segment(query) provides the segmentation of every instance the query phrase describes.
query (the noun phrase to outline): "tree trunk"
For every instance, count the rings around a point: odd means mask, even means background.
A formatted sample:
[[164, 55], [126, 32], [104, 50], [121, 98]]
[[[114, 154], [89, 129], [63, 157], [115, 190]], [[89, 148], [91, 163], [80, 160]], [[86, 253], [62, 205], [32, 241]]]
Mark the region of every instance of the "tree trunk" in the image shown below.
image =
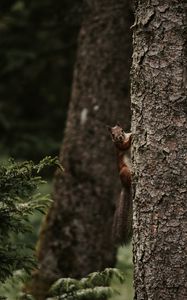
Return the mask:
[[[121, 190], [117, 172], [115, 152], [105, 125], [110, 124], [115, 124], [119, 119], [127, 130], [130, 126], [129, 74], [131, 58], [131, 38], [130, 27], [132, 23], [132, 16], [127, 1], [117, 0], [98, 0], [89, 2], [79, 37], [79, 46], [74, 76], [74, 82], [72, 96], [67, 123], [60, 159], [65, 169], [64, 177], [58, 171], [55, 176], [53, 197], [55, 202], [49, 212], [40, 237], [40, 243], [38, 252], [39, 256], [40, 269], [36, 276], [37, 280], [52, 281], [60, 277], [72, 277], [79, 278], [91, 272], [101, 270], [106, 267], [115, 266], [116, 248], [111, 239], [111, 230], [116, 198]], [[38, 284], [35, 290], [35, 296], [41, 288]], [[38, 299], [44, 299], [37, 295]]]
[[184, 35], [185, 17], [185, 1], [154, 1], [154, 6], [147, 1], [142, 1], [137, 4], [134, 29], [134, 48], [132, 74], [132, 105], [133, 111], [132, 130], [134, 138], [133, 147], [134, 176], [134, 257], [135, 271], [134, 275], [135, 293], [135, 299], [141, 300], [162, 299], [166, 300], [170, 299], [181, 300], [187, 299], [185, 273], [185, 219], [184, 215], [186, 203], [185, 184], [186, 169], [184, 164], [185, 148], [186, 141], [185, 134], [186, 121], [185, 112], [185, 103], [184, 68], [185, 62], [184, 49], [185, 39]]

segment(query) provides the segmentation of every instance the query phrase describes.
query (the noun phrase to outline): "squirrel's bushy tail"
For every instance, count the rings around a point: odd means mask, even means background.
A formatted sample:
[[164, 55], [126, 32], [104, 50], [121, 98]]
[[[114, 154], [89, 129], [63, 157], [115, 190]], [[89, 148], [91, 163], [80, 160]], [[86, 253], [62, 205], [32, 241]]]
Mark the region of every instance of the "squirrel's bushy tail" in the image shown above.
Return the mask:
[[128, 191], [128, 189], [122, 189], [116, 208], [115, 214], [114, 217], [112, 233], [113, 235], [113, 239], [115, 243], [121, 245], [126, 244], [131, 240], [132, 234], [132, 204], [131, 195], [131, 191], [130, 187]]

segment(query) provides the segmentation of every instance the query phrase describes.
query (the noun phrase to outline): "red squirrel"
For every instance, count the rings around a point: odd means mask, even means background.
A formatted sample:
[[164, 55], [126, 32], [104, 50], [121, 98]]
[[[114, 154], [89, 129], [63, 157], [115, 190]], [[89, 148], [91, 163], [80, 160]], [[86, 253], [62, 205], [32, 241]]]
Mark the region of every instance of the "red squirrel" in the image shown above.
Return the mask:
[[122, 129], [120, 125], [117, 125], [113, 127], [108, 127], [110, 133], [114, 144], [116, 148], [117, 156], [117, 161], [120, 179], [121, 179], [122, 188], [120, 196], [116, 206], [116, 210], [114, 215], [113, 226], [113, 237], [115, 242], [120, 245], [125, 244], [129, 242], [132, 236], [132, 203], [131, 180], [131, 141], [132, 135], [131, 133], [127, 133]]

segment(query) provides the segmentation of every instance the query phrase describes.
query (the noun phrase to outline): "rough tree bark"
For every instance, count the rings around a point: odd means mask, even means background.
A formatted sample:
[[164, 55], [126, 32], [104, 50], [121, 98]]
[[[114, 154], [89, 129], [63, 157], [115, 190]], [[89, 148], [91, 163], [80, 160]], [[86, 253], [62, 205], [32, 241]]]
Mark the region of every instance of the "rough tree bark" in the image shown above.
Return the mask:
[[185, 1], [147, 1], [137, 1], [134, 29], [134, 35], [133, 42], [134, 48], [132, 74], [132, 105], [133, 111], [132, 130], [134, 137], [133, 147], [134, 173], [134, 257], [135, 271], [134, 275], [135, 293], [135, 299], [141, 300], [174, 299], [182, 300], [187, 299], [185, 272], [185, 221], [186, 195], [185, 178], [186, 174], [185, 159], [185, 150], [186, 142], [185, 133], [186, 127], [185, 104], [186, 99], [184, 78], [185, 52]]
[[54, 183], [54, 203], [48, 214], [45, 224], [40, 237], [40, 243], [38, 252], [40, 268], [36, 275], [34, 293], [37, 299], [43, 299], [41, 295], [46, 287], [41, 287], [41, 282], [52, 281], [60, 277], [81, 277], [93, 271], [101, 270], [106, 267], [114, 266], [115, 262], [116, 249], [111, 238], [111, 229], [115, 203], [119, 190], [115, 157], [114, 151], [105, 124], [115, 124], [118, 119], [125, 128], [129, 130], [130, 124], [129, 73], [131, 58], [131, 36], [130, 27], [132, 23], [132, 15], [127, 1], [117, 0], [98, 0], [89, 2], [79, 37], [79, 46], [74, 76], [72, 96], [60, 159], [65, 169], [65, 174], [56, 173]]

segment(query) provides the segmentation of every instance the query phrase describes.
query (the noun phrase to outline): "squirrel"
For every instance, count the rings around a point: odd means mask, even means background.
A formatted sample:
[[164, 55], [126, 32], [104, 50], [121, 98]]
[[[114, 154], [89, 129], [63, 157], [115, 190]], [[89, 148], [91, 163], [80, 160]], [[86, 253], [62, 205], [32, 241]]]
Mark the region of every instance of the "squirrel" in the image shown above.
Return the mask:
[[121, 179], [122, 188], [119, 199], [117, 203], [116, 210], [114, 216], [112, 232], [114, 241], [117, 244], [121, 245], [126, 244], [131, 240], [132, 234], [132, 202], [131, 179], [131, 170], [132, 172], [131, 163], [131, 145], [132, 133], [126, 133], [118, 123], [115, 127], [108, 127], [113, 142], [116, 148], [117, 156], [117, 161], [120, 179]]

